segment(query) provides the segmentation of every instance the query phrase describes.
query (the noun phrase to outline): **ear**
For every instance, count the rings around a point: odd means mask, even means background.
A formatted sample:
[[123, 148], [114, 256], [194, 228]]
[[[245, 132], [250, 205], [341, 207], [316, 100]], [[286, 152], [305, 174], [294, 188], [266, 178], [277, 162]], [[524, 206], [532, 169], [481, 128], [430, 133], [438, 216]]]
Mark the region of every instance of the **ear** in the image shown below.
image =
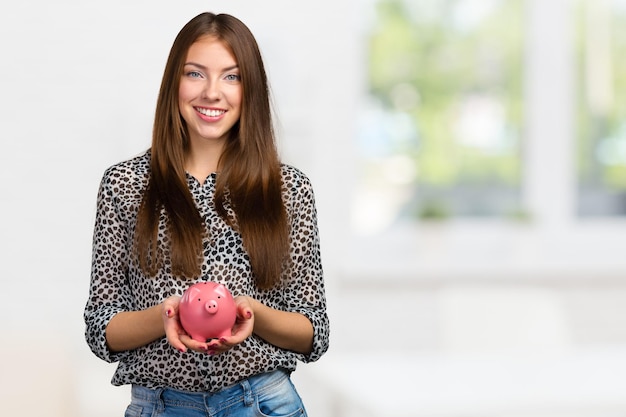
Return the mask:
[[181, 301], [182, 302], [188, 302], [193, 299], [197, 297], [197, 295], [201, 293], [201, 290], [196, 287], [191, 287], [185, 292]]
[[218, 295], [222, 297], [225, 297], [227, 293], [227, 291], [226, 287], [222, 284], [218, 284], [214, 289], [214, 292]]

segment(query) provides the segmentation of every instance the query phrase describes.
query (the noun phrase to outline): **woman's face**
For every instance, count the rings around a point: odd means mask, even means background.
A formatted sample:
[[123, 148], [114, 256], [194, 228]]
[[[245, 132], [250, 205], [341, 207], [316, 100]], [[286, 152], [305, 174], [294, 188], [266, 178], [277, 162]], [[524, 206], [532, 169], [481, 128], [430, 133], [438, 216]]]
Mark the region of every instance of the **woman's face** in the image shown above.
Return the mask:
[[180, 112], [187, 125], [192, 146], [210, 144], [221, 146], [227, 140], [229, 131], [239, 119], [241, 114], [242, 90], [241, 80], [237, 60], [223, 42], [213, 37], [201, 37], [189, 48], [180, 82], [179, 93], [179, 104]]

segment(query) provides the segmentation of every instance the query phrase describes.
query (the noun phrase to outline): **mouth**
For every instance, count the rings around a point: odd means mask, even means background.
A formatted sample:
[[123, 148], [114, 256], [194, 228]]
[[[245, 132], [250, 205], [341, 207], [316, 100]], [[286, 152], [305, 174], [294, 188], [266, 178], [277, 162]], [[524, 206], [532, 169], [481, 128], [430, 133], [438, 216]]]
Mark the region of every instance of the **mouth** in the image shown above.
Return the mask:
[[197, 107], [194, 107], [195, 110], [200, 113], [206, 116], [211, 117], [218, 117], [226, 113], [226, 110], [220, 110]]

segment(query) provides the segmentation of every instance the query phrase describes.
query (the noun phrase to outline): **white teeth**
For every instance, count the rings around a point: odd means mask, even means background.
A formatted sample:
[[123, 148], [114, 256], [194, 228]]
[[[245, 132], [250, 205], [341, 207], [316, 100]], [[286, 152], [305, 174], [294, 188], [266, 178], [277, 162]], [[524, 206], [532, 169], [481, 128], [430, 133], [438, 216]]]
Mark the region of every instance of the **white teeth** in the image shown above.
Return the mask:
[[197, 111], [207, 116], [212, 117], [216, 117], [226, 112], [223, 110], [214, 110], [202, 108], [196, 108]]

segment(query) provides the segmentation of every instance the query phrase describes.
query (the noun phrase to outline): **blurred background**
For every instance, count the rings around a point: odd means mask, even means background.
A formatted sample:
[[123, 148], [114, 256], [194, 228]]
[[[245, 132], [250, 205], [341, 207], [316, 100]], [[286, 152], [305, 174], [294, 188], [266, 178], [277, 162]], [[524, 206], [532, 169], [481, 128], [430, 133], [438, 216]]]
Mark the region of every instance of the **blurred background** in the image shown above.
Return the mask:
[[2, 307], [0, 318], [0, 415], [86, 417], [122, 416], [129, 399], [129, 388], [109, 385], [115, 367], [94, 357], [84, 342], [82, 312], [87, 296], [96, 193], [102, 173], [109, 166], [149, 147], [155, 101], [168, 51], [180, 27], [204, 10], [234, 14], [249, 26], [259, 41], [271, 82], [282, 157], [308, 174], [316, 190], [331, 321], [331, 350], [318, 363], [301, 365], [293, 376], [312, 417], [626, 417], [626, 23], [626, 0], [321, 0], [305, 3], [284, 0], [104, 2], [23, 0], [0, 4], [0, 208]]

